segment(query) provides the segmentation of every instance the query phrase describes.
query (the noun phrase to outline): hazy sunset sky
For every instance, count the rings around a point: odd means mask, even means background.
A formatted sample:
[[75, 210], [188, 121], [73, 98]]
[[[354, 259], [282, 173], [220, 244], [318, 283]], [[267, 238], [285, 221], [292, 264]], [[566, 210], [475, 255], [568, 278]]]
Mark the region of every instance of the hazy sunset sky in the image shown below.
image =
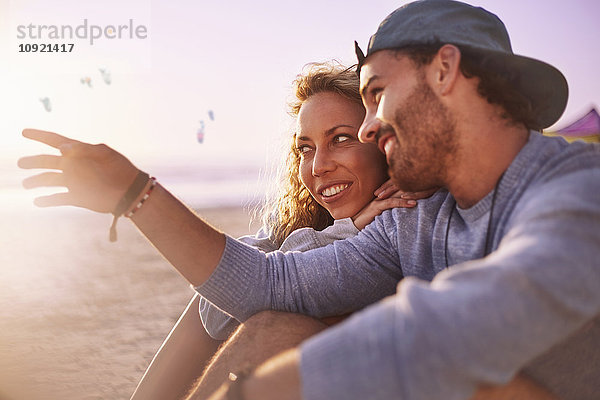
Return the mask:
[[[381, 21], [404, 1], [266, 1], [136, 1], [24, 0], [12, 1], [0, 0], [0, 108], [1, 160], [11, 159], [40, 150], [20, 137], [21, 128], [32, 127], [56, 131], [86, 141], [107, 143], [136, 161], [148, 163], [160, 159], [199, 160], [218, 163], [245, 161], [264, 163], [265, 155], [274, 153], [290, 127], [285, 105], [290, 93], [290, 83], [306, 62], [334, 59], [349, 64], [354, 64], [353, 41], [357, 39], [363, 48]], [[570, 86], [570, 98], [566, 112], [558, 125], [564, 125], [585, 112], [591, 104], [600, 104], [600, 82], [598, 78], [600, 25], [600, 2], [593, 0], [519, 0], [480, 0], [471, 2], [497, 14], [508, 27], [515, 53], [535, 57], [555, 65], [565, 74]], [[147, 39], [98, 40], [92, 47], [84, 40], [55, 40], [50, 43], [75, 43], [74, 53], [18, 53], [18, 44], [36, 41], [17, 38], [17, 25], [81, 25], [85, 19], [100, 26], [126, 24], [132, 21], [147, 28]], [[195, 135], [202, 119], [206, 122], [205, 144], [197, 144]], [[112, 84], [105, 85], [97, 68], [111, 70]], [[52, 102], [52, 112], [46, 112], [40, 100], [47, 96]], [[90, 76], [93, 88], [80, 83], [80, 78]], [[208, 109], [214, 110], [215, 121], [209, 121]]]

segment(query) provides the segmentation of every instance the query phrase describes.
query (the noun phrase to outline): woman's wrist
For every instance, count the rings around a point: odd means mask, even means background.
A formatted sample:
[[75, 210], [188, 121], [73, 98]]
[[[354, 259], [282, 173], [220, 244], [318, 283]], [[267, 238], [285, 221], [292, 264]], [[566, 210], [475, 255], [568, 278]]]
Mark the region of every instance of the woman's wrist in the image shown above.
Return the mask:
[[110, 228], [109, 240], [113, 242], [117, 240], [116, 224], [119, 217], [125, 214], [133, 205], [134, 209], [138, 204], [141, 208], [141, 204], [135, 202], [140, 198], [142, 198], [147, 194], [146, 187], [150, 186], [150, 192], [155, 185], [155, 179], [150, 177], [147, 173], [139, 170], [135, 178], [117, 204], [112, 212], [114, 217], [113, 222]]
[[152, 177], [148, 181], [143, 189], [135, 200], [131, 204], [123, 213], [124, 217], [130, 218], [141, 208], [152, 193], [154, 189], [157, 184], [156, 178]]

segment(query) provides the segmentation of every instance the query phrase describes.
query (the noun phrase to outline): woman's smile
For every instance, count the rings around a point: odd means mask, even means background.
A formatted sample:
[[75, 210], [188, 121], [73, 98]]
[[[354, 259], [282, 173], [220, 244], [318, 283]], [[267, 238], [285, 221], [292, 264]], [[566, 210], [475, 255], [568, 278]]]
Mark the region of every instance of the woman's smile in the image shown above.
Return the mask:
[[326, 186], [325, 189], [319, 189], [318, 192], [326, 203], [331, 203], [338, 200], [342, 197], [349, 193], [347, 190], [353, 183], [343, 183], [341, 184], [335, 184]]

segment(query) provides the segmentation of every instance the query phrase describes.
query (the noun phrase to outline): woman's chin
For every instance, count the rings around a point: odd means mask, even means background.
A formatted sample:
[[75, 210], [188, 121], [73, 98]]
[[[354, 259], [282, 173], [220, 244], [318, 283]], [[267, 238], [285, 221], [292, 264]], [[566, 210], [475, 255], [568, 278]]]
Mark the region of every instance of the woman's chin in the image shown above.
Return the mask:
[[351, 209], [347, 207], [338, 207], [334, 208], [326, 208], [334, 220], [344, 219], [345, 218], [352, 217], [357, 214], [360, 210], [358, 210], [355, 212]]

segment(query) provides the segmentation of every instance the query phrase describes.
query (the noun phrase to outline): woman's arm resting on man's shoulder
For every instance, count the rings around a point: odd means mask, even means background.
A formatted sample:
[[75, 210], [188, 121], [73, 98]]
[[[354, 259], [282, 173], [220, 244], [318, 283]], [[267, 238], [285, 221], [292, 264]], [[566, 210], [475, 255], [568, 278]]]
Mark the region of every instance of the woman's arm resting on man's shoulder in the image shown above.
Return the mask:
[[352, 217], [352, 221], [358, 230], [362, 230], [366, 226], [372, 222], [376, 216], [380, 215], [383, 211], [394, 208], [411, 208], [417, 205], [417, 200], [429, 197], [439, 189], [437, 188], [419, 192], [408, 192], [400, 191], [396, 185], [390, 179], [383, 184], [374, 192], [375, 198], [370, 202], [360, 211]]

